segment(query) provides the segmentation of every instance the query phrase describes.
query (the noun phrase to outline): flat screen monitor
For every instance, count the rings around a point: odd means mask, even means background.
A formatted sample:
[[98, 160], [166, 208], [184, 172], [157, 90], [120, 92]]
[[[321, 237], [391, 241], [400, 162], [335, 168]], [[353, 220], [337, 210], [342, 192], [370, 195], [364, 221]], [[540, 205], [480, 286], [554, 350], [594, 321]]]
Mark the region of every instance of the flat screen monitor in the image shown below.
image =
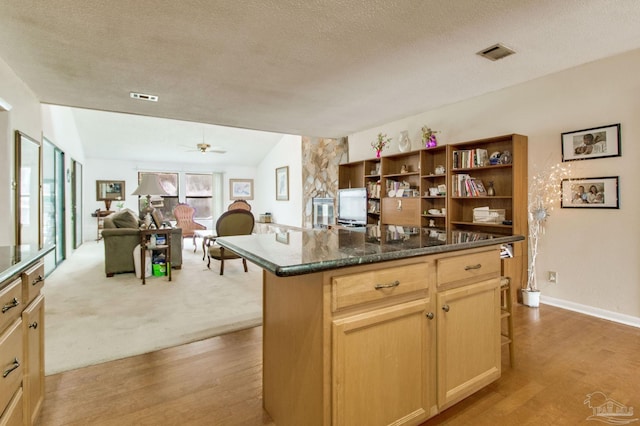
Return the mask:
[[351, 188], [347, 189], [338, 189], [338, 224], [349, 226], [365, 226], [367, 222], [367, 195], [366, 188]]

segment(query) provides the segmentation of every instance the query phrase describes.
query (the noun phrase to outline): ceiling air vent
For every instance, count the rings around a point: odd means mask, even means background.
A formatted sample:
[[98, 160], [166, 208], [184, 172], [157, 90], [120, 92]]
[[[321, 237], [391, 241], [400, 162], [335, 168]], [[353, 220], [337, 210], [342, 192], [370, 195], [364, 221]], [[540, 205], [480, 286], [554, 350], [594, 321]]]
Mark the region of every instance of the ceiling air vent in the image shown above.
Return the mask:
[[130, 97], [134, 99], [144, 100], [153, 102], [157, 102], [158, 100], [158, 96], [140, 93], [132, 92], [130, 92]]
[[501, 59], [515, 53], [513, 50], [499, 43], [477, 52], [477, 54], [493, 61]]

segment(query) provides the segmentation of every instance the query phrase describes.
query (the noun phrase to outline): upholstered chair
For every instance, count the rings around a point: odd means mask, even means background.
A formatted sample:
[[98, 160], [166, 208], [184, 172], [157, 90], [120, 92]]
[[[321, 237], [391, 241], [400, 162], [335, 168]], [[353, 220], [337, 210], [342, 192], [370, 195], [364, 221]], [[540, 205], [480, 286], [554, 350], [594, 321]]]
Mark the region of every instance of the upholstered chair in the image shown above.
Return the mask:
[[[218, 237], [241, 235], [248, 235], [252, 233], [254, 227], [255, 221], [253, 214], [249, 211], [241, 209], [236, 209], [225, 212], [221, 215], [216, 224], [216, 233]], [[246, 260], [232, 251], [215, 244], [208, 248], [208, 262], [207, 267], [210, 268], [211, 258], [213, 258], [220, 261], [220, 275], [224, 274], [224, 261], [231, 259], [242, 259], [245, 272], [248, 272]]]
[[229, 211], [231, 210], [240, 209], [244, 210], [251, 211], [251, 205], [245, 200], [239, 199], [241, 200], [236, 200], [229, 205], [227, 210]]
[[181, 228], [182, 230], [182, 237], [194, 237], [194, 230], [203, 230], [207, 227], [194, 221], [195, 209], [187, 204], [179, 203], [173, 210], [173, 214], [177, 222], [176, 227]]

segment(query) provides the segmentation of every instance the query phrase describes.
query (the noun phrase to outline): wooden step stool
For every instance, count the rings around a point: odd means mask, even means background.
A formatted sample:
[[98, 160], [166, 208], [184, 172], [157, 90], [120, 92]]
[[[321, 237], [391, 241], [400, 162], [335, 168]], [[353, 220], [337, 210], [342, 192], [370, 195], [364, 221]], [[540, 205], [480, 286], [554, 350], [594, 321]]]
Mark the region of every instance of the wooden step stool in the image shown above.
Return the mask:
[[[515, 360], [514, 353], [513, 328], [512, 301], [510, 279], [509, 277], [501, 277], [500, 289], [501, 295], [501, 344], [503, 345], [508, 344], [509, 348], [509, 353], [510, 365], [514, 367]], [[502, 319], [506, 318], [507, 326], [505, 333], [502, 330]]]

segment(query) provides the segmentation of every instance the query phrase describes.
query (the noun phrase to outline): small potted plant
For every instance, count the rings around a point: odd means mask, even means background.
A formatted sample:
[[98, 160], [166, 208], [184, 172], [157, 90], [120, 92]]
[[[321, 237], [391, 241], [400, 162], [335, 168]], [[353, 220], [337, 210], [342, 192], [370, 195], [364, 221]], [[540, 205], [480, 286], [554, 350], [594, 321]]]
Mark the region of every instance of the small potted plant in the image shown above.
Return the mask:
[[381, 151], [391, 142], [392, 138], [388, 137], [387, 136], [386, 134], [378, 133], [376, 141], [371, 143], [371, 145], [376, 151], [376, 157], [380, 159], [381, 153]]
[[429, 127], [425, 125], [425, 126], [422, 127], [422, 141], [426, 148], [432, 148], [437, 146], [437, 142], [436, 135], [439, 131], [435, 131], [433, 130]]

